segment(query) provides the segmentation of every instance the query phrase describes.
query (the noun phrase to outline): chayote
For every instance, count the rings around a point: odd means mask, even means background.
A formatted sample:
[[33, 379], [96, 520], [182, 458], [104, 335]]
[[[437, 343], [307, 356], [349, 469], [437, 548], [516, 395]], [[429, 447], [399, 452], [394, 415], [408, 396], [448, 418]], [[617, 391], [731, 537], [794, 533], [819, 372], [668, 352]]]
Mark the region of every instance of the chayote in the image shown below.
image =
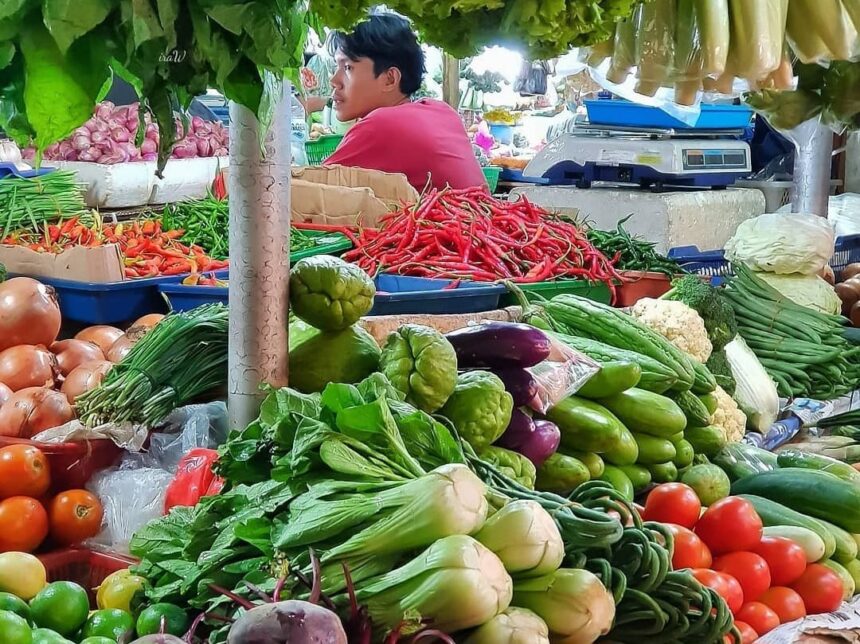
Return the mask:
[[580, 485], [590, 480], [590, 473], [586, 465], [576, 458], [556, 452], [545, 461], [537, 470], [535, 486], [537, 490], [567, 495]]
[[289, 351], [289, 385], [303, 393], [321, 392], [329, 383], [356, 383], [362, 381], [378, 369], [380, 350], [374, 338], [360, 326], [356, 325], [341, 331], [316, 333]]
[[418, 408], [429, 413], [433, 413], [443, 406], [454, 390], [458, 378], [456, 353], [450, 342], [436, 330], [426, 326], [407, 324], [390, 334], [382, 351], [380, 362], [380, 371], [386, 375], [393, 386], [406, 395], [406, 401]]
[[460, 375], [453, 392], [440, 412], [452, 422], [462, 438], [469, 442], [478, 453], [482, 452], [500, 437], [509, 424], [513, 407], [513, 399], [505, 389], [503, 382], [493, 373], [482, 371], [470, 371]]
[[497, 446], [491, 446], [480, 453], [480, 458], [495, 466], [504, 474], [530, 489], [534, 489], [536, 477], [536, 468], [530, 460], [517, 452]]
[[350, 327], [371, 310], [375, 293], [375, 286], [372, 280], [363, 270], [336, 257], [320, 255], [300, 260], [291, 271], [289, 283], [291, 305], [295, 315], [314, 327], [327, 331], [338, 331]]

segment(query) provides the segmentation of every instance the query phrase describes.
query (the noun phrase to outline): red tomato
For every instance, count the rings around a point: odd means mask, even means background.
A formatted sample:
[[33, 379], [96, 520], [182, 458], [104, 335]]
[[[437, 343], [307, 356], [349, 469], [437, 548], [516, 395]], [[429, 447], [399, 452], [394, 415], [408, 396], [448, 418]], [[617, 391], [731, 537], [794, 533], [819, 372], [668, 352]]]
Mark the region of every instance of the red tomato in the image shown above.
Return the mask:
[[779, 617], [781, 623], [789, 622], [806, 616], [806, 610], [803, 599], [797, 592], [788, 587], [775, 586], [766, 591], [760, 596], [758, 601], [766, 605], [774, 611]]
[[843, 583], [837, 574], [825, 566], [814, 563], [809, 565], [804, 572], [791, 586], [802, 598], [808, 614], [815, 614], [831, 612], [837, 609], [842, 602], [843, 590]]
[[765, 634], [777, 627], [780, 623], [778, 615], [770, 608], [763, 603], [754, 601], [745, 603], [736, 615], [737, 619], [748, 624], [760, 636]]
[[740, 609], [743, 604], [744, 597], [742, 587], [738, 581], [730, 575], [723, 573], [717, 573], [722, 577], [725, 584], [725, 594], [723, 595], [730, 610], [733, 614]]
[[753, 644], [759, 637], [758, 633], [748, 624], [744, 622], [735, 620], [735, 625], [740, 633], [741, 635], [741, 644]]
[[68, 490], [57, 495], [51, 502], [48, 508], [51, 535], [55, 542], [65, 546], [79, 543], [98, 534], [101, 527], [103, 515], [103, 508], [98, 498], [86, 490]]
[[46, 493], [50, 485], [49, 465], [46, 457], [41, 451], [32, 445], [20, 444], [14, 444], [0, 449], [0, 499], [16, 496], [40, 497]]
[[708, 547], [713, 555], [719, 555], [724, 553], [754, 549], [760, 542], [762, 534], [762, 522], [751, 503], [738, 497], [726, 497], [712, 505], [706, 510], [695, 526], [694, 530]]
[[42, 505], [33, 498], [21, 496], [14, 496], [0, 502], [0, 553], [10, 551], [32, 552], [39, 546], [48, 534], [48, 516]]
[[697, 535], [685, 527], [673, 524], [666, 524], [674, 538], [674, 547], [672, 555], [672, 567], [676, 570], [687, 568], [709, 568], [712, 563], [712, 558], [709, 550]]
[[692, 571], [694, 577], [704, 586], [713, 590], [722, 597], [732, 612], [740, 608], [742, 601], [742, 592], [735, 581], [735, 585], [731, 585], [727, 578], [727, 576], [709, 569], [699, 568]]
[[701, 504], [696, 494], [692, 488], [682, 483], [668, 483], [656, 486], [648, 495], [642, 517], [647, 521], [655, 521], [665, 523], [671, 523], [691, 529], [696, 523], [699, 518]]
[[806, 568], [808, 562], [804, 550], [796, 543], [790, 539], [782, 537], [764, 536], [754, 552], [764, 558], [770, 569], [772, 584], [776, 586], [788, 586], [802, 575]]
[[739, 583], [743, 591], [745, 602], [754, 601], [771, 586], [771, 577], [769, 568], [766, 561], [760, 556], [751, 552], [734, 552], [715, 558], [713, 568], [718, 571], [734, 577]]

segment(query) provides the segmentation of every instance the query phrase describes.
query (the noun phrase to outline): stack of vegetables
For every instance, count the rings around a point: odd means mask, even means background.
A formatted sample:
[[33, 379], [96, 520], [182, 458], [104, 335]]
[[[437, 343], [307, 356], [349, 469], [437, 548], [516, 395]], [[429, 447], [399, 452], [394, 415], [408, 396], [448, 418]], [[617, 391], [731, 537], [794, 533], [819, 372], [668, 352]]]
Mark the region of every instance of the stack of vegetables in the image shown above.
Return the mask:
[[460, 190], [433, 190], [424, 194], [416, 204], [402, 208], [383, 217], [377, 230], [364, 229], [354, 241], [356, 248], [343, 256], [373, 275], [381, 271], [421, 277], [491, 281], [507, 279], [520, 284], [566, 278], [606, 283], [614, 293], [616, 280], [621, 279], [611, 261], [590, 243], [583, 232], [573, 224], [553, 217], [524, 198], [512, 202], [496, 200], [482, 188]]
[[[593, 47], [588, 56], [589, 63], [594, 66], [604, 65], [607, 78], [614, 83], [623, 83], [635, 68], [636, 72], [636, 92], [653, 97], [662, 86], [674, 87], [676, 103], [692, 105], [701, 89], [731, 94], [735, 78], [745, 79], [753, 88], [792, 89], [792, 56], [808, 64], [852, 60], [858, 53], [857, 31], [860, 27], [860, 9], [855, 0], [765, 0], [753, 3], [733, 0], [718, 2], [698, 2], [694, 0], [658, 0], [638, 5], [632, 17], [619, 23], [613, 38]], [[834, 103], [847, 103], [856, 92], [848, 81], [837, 88]]]
[[85, 215], [87, 210], [80, 187], [76, 182], [74, 173], [63, 171], [54, 171], [41, 176], [32, 178], [22, 178], [11, 176], [0, 179], [0, 239], [15, 231], [23, 229], [34, 231], [39, 230], [44, 223]]
[[124, 273], [126, 278], [132, 279], [220, 270], [228, 266], [228, 261], [211, 258], [203, 248], [195, 244], [186, 244], [179, 240], [185, 235], [183, 230], [163, 230], [161, 221], [149, 220], [112, 224], [102, 224], [98, 218], [92, 223], [77, 217], [72, 217], [63, 222], [37, 228], [38, 232], [20, 230], [7, 235], [3, 240], [4, 244], [22, 245], [38, 252], [57, 253], [76, 246], [95, 247], [116, 243], [124, 259]]

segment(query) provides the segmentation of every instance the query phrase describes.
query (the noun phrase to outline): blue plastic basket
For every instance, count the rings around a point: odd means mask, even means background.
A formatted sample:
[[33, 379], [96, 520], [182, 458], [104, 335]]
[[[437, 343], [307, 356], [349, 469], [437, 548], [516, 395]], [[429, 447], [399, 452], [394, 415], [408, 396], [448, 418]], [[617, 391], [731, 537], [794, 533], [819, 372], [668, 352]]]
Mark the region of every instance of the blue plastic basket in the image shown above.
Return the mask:
[[710, 105], [702, 104], [697, 121], [691, 125], [685, 123], [657, 107], [649, 106], [618, 99], [610, 100], [587, 100], [585, 103], [590, 123], [623, 127], [690, 129], [743, 129], [750, 125], [753, 113], [749, 107], [741, 105]]
[[377, 293], [370, 315], [439, 314], [471, 313], [494, 310], [500, 307], [500, 298], [507, 292], [503, 285], [463, 281], [455, 288], [445, 288], [452, 284], [452, 280], [422, 278], [385, 274], [380, 274], [376, 279]]
[[159, 285], [158, 289], [172, 312], [185, 312], [207, 304], [218, 303], [228, 305], [229, 287], [201, 286], [184, 285], [175, 283]]

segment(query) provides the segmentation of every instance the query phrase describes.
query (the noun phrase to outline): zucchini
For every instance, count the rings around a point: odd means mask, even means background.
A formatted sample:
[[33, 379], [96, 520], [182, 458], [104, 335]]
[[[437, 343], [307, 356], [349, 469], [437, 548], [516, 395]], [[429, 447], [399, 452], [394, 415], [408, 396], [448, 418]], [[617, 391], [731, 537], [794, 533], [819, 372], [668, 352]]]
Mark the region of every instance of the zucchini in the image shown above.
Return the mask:
[[840, 563], [846, 563], [858, 557], [858, 545], [851, 534], [831, 523], [827, 521], [818, 519], [833, 536], [835, 541], [835, 550], [831, 558]]
[[705, 365], [692, 360], [695, 375], [691, 390], [695, 395], [703, 395], [712, 393], [716, 390], [717, 384], [715, 377]]
[[705, 427], [690, 427], [685, 430], [684, 435], [685, 439], [692, 445], [697, 454], [702, 454], [710, 458], [715, 455], [727, 445], [727, 440], [723, 429], [715, 426], [709, 426]]
[[803, 468], [824, 471], [856, 485], [860, 485], [860, 473], [849, 465], [836, 459], [822, 455], [791, 448], [778, 451], [777, 461], [779, 468]]
[[610, 397], [602, 398], [599, 402], [612, 412], [630, 431], [666, 438], [683, 431], [687, 424], [687, 420], [681, 408], [670, 398], [640, 389], [633, 388]]
[[578, 396], [590, 399], [598, 399], [618, 394], [636, 386], [641, 378], [641, 368], [634, 362], [627, 362], [613, 361], [601, 364], [600, 370], [595, 374], [576, 392]]
[[603, 456], [605, 461], [616, 466], [629, 465], [636, 463], [639, 457], [639, 447], [632, 433], [625, 427], [621, 433], [621, 437], [617, 444], [611, 449], [605, 452]]
[[612, 465], [606, 465], [603, 473], [600, 478], [600, 480], [607, 482], [616, 490], [622, 494], [628, 501], [632, 502], [634, 498], [634, 487], [631, 481], [621, 469]]
[[764, 497], [746, 494], [738, 495], [752, 503], [757, 513], [766, 527], [775, 526], [797, 526], [811, 530], [821, 538], [825, 546], [825, 558], [831, 557], [836, 549], [835, 539], [833, 535], [822, 522]]
[[860, 584], [860, 561], [856, 560], [843, 564], [844, 568], [848, 571], [855, 583], [855, 593]]
[[577, 296], [563, 293], [543, 305], [545, 311], [557, 325], [571, 334], [583, 336], [606, 343], [619, 348], [642, 353], [658, 361], [671, 369], [677, 380], [675, 388], [682, 390], [692, 387], [696, 374], [691, 358], [655, 331], [618, 309]]
[[677, 481], [679, 475], [677, 467], [671, 462], [667, 462], [665, 463], [647, 465], [648, 469], [652, 476], [653, 483], [665, 483]]
[[561, 432], [561, 445], [564, 449], [601, 453], [614, 448], [620, 440], [624, 425], [609, 411], [597, 403], [575, 396], [570, 396], [557, 404], [546, 413], [547, 418], [558, 426]]
[[732, 494], [750, 494], [764, 497], [788, 506], [797, 511], [832, 523], [850, 533], [860, 533], [860, 489], [855, 485], [823, 471], [795, 468], [784, 468], [752, 475], [735, 482], [732, 487]]
[[708, 412], [711, 416], [715, 413], [718, 407], [718, 401], [715, 395], [711, 393], [699, 396], [700, 401], [704, 404]]
[[820, 563], [836, 573], [841, 579], [843, 586], [843, 601], [849, 601], [854, 594], [856, 588], [856, 584], [854, 579], [850, 572], [841, 564], [833, 560], [823, 560]]
[[673, 396], [673, 400], [685, 415], [688, 427], [707, 427], [710, 423], [712, 414], [701, 400], [690, 391], [677, 393]]
[[662, 393], [673, 387], [677, 381], [674, 371], [657, 360], [637, 352], [618, 348], [599, 341], [577, 336], [555, 333], [555, 337], [565, 344], [583, 353], [602, 364], [610, 362], [632, 362], [638, 364], [641, 372], [641, 377], [637, 387], [656, 393]]
[[634, 464], [635, 465], [619, 466], [619, 469], [625, 473], [633, 485], [634, 491], [637, 494], [645, 490], [652, 483], [652, 477], [650, 471], [642, 465]]
[[654, 464], [658, 464], [668, 462], [675, 458], [677, 453], [675, 445], [669, 441], [669, 440], [644, 434], [634, 434], [633, 435], [639, 448], [639, 455], [638, 462], [645, 465]]
[[583, 463], [588, 469], [592, 479], [597, 479], [602, 475], [604, 468], [604, 461], [598, 454], [591, 452], [568, 451], [568, 454]]
[[683, 468], [692, 464], [695, 457], [695, 451], [692, 445], [687, 441], [682, 439], [680, 442], [675, 443], [676, 455], [672, 462], [679, 468]]
[[763, 529], [763, 535], [767, 536], [788, 538], [796, 543], [804, 550], [808, 562], [811, 563], [819, 561], [825, 557], [825, 544], [821, 537], [810, 529], [798, 526], [768, 526]]

